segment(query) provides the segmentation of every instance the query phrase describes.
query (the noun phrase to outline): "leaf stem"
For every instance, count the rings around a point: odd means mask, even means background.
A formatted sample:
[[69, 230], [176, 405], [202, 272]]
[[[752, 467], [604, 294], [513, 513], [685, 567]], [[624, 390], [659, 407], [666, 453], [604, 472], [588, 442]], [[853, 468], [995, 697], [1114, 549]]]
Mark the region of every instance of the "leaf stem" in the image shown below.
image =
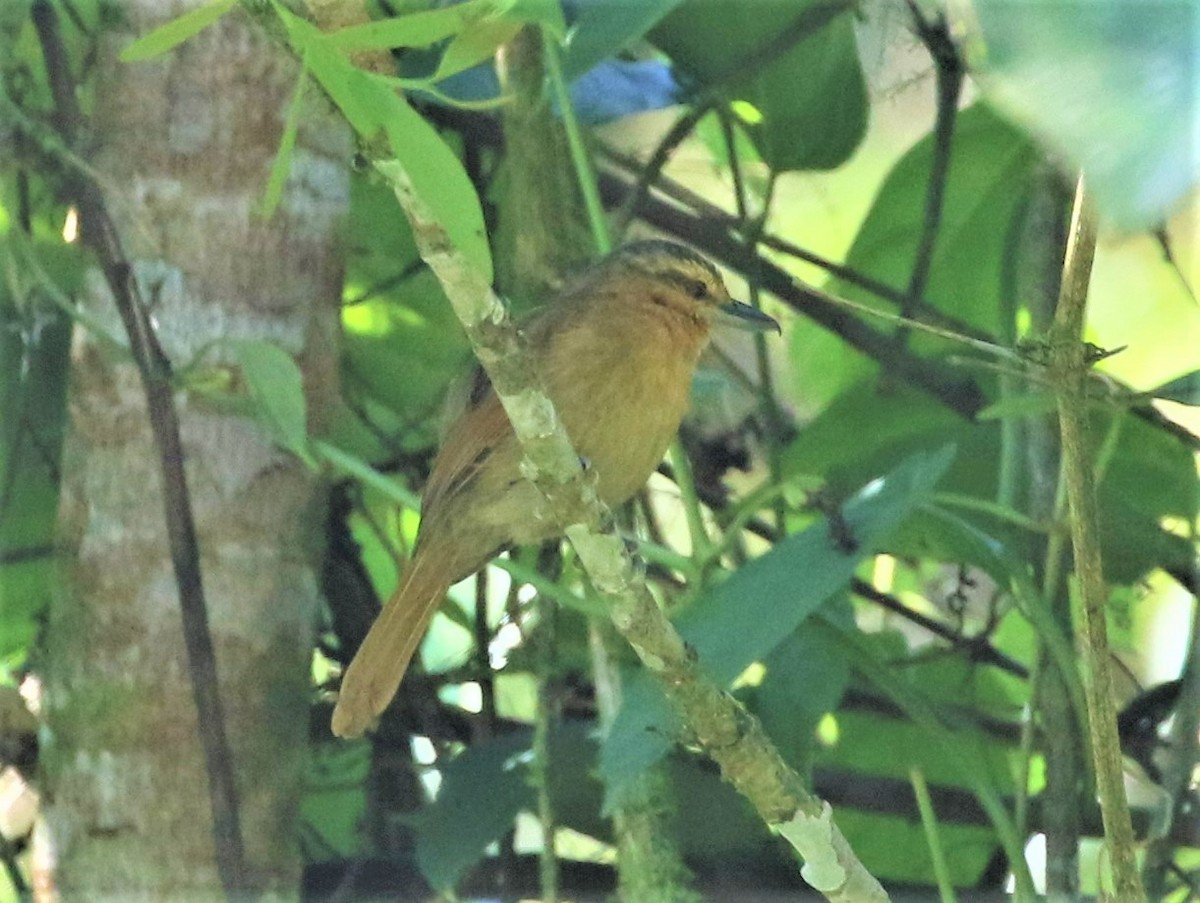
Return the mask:
[[543, 33], [542, 37], [547, 78], [558, 105], [568, 143], [572, 162], [583, 197], [587, 217], [597, 251], [602, 255], [607, 254], [613, 247], [596, 179], [562, 68], [560, 50], [555, 40]]
[[681, 442], [677, 439], [669, 448], [669, 457], [675, 477], [676, 484], [680, 491], [682, 504], [685, 512], [692, 546], [692, 553], [690, 557], [701, 563], [702, 568], [712, 555], [713, 545], [706, 528], [703, 511], [697, 494], [690, 460]]
[[938, 830], [937, 819], [924, 775], [918, 767], [912, 767], [909, 774], [926, 838], [941, 903], [955, 903], [956, 897]]

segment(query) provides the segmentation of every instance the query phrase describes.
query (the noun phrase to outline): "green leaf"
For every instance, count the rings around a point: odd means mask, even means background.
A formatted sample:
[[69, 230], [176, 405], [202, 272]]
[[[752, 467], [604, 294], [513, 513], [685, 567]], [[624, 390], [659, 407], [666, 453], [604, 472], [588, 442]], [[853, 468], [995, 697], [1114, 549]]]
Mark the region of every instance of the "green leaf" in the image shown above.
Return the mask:
[[977, 0], [971, 5], [975, 18], [968, 43], [970, 64], [987, 100], [1012, 121], [1020, 124], [1049, 148], [1051, 158], [1065, 158], [1073, 174], [1082, 168], [1101, 213], [1123, 231], [1157, 226], [1181, 201], [1200, 178], [1200, 159], [1195, 151], [1200, 140], [1200, 98], [1196, 91], [1200, 33], [1193, 3], [1130, 4], [1124, 0], [1099, 0], [1087, 3], [1013, 3], [1009, 0]]
[[347, 741], [336, 739], [310, 745], [304, 796], [301, 800], [299, 815], [302, 829], [299, 833], [306, 863], [342, 860], [362, 855], [364, 851], [363, 827], [367, 808], [365, 788], [371, 772], [372, 746], [367, 740]]
[[[850, 682], [850, 664], [841, 648], [827, 643], [817, 632], [799, 629], [784, 640], [764, 660], [767, 675], [748, 697], [747, 705], [760, 719], [766, 731], [782, 754], [794, 767], [807, 772], [815, 740], [814, 731], [821, 718], [827, 713], [835, 710]], [[853, 623], [853, 611], [847, 600], [841, 599], [821, 611], [823, 615]]]
[[210, 4], [196, 8], [168, 22], [129, 44], [118, 56], [123, 63], [141, 62], [165, 53], [214, 23], [235, 6], [237, 0], [215, 0]]
[[906, 459], [880, 480], [870, 482], [842, 507], [842, 515], [856, 548], [842, 549], [826, 519], [800, 533], [785, 538], [764, 555], [744, 565], [683, 611], [675, 621], [681, 633], [696, 651], [706, 671], [723, 684], [733, 680], [750, 664], [762, 658], [814, 611], [847, 584], [861, 560], [871, 554], [931, 490], [948, 470], [955, 456], [953, 447], [945, 446], [933, 453], [919, 453]]
[[572, 24], [567, 40], [563, 64], [565, 78], [573, 81], [602, 61], [624, 49], [633, 42], [641, 38], [664, 17], [680, 4], [683, 0], [639, 0], [638, 4], [599, 2], [585, 4]]
[[234, 354], [258, 411], [257, 419], [277, 443], [307, 463], [313, 463], [308, 446], [306, 408], [301, 372], [292, 357], [273, 343], [255, 340], [232, 340], [227, 343]]
[[277, 209], [290, 169], [291, 161], [298, 132], [300, 116], [303, 106], [304, 89], [308, 81], [308, 69], [303, 59], [295, 88], [289, 105], [283, 134], [275, 157], [261, 204], [260, 212], [263, 217], [269, 219]]
[[1200, 406], [1200, 370], [1194, 370], [1173, 380], [1153, 390], [1150, 394], [1157, 398], [1165, 399], [1192, 406]]
[[502, 4], [494, 0], [469, 0], [463, 3], [355, 25], [325, 35], [323, 39], [328, 45], [347, 52], [370, 50], [382, 50], [400, 47], [425, 47], [468, 30], [487, 17], [495, 16]]
[[507, 17], [478, 22], [458, 34], [450, 41], [444, 52], [432, 79], [437, 81], [469, 69], [480, 63], [493, 57], [499, 47], [511, 40], [523, 27], [521, 22]]
[[[915, 811], [908, 817], [888, 815], [842, 805], [836, 808], [838, 826], [849, 842], [856, 855], [870, 873], [886, 884], [895, 883], [927, 888], [933, 883], [933, 871], [928, 844], [922, 832], [916, 826], [918, 816]], [[987, 868], [997, 854], [998, 845], [994, 831], [988, 825], [961, 825], [941, 821], [939, 826], [952, 882], [955, 887], [974, 887], [988, 879]], [[870, 743], [883, 748], [893, 739], [892, 725], [882, 718], [875, 718], [873, 724], [880, 729], [873, 735], [868, 730], [855, 730], [851, 736], [857, 741]], [[937, 894], [930, 890], [912, 899], [937, 899]], [[965, 893], [960, 899], [970, 899]]]
[[501, 837], [512, 825], [518, 811], [533, 804], [533, 795], [521, 758], [528, 754], [530, 739], [527, 731], [505, 735], [467, 748], [443, 769], [441, 786], [434, 802], [420, 813], [417, 822], [417, 862], [430, 885], [439, 890], [450, 889], [482, 855], [487, 845]]
[[66, 416], [67, 376], [72, 323], [58, 311], [33, 305], [18, 310], [6, 293], [7, 283], [0, 284], [0, 532], [0, 656], [8, 656], [25, 647], [34, 636], [50, 598], [52, 574], [58, 556], [53, 545], [59, 494], [59, 466]]
[[433, 128], [405, 102], [386, 89], [383, 95], [391, 100], [393, 109], [384, 124], [392, 149], [419, 197], [430, 209], [438, 223], [444, 228], [457, 249], [489, 284], [493, 278], [492, 259], [481, 206], [477, 195], [461, 163]]
[[[858, 55], [851, 3], [838, 0], [755, 0], [752, 14], [732, 15], [728, 0], [686, 0], [651, 31], [650, 39], [695, 81], [753, 109], [761, 119], [746, 126], [763, 159], [775, 170], [832, 169], [847, 159], [865, 134], [867, 110], [866, 88]], [[748, 77], [740, 75], [789, 34], [805, 35]]]
[[783, 473], [791, 478], [804, 476], [823, 480], [829, 494], [838, 499], [880, 472], [886, 471], [896, 461], [918, 452], [930, 452], [951, 441], [961, 449], [946, 486], [981, 497], [993, 497], [998, 457], [998, 428], [996, 424], [974, 425], [920, 391], [881, 377], [867, 378], [843, 391], [823, 412], [805, 426], [780, 457]]
[[1096, 491], [1100, 514], [1101, 541], [1106, 578], [1113, 582], [1132, 583], [1155, 567], [1188, 575], [1194, 567], [1195, 546], [1188, 540], [1163, 528], [1168, 518], [1187, 524], [1194, 522], [1200, 509], [1200, 483], [1192, 450], [1171, 434], [1125, 411], [1100, 408], [1092, 417], [1090, 436], [1098, 450], [1094, 453], [1099, 459], [1099, 446], [1111, 430], [1118, 430], [1112, 455], [1099, 471]]
[[[416, 194], [447, 233], [456, 248], [488, 283], [493, 279], [492, 262], [480, 201], [460, 161], [435, 131], [385, 80], [355, 68], [310, 24], [277, 5], [278, 12], [293, 45], [306, 60], [311, 72], [362, 138], [372, 142], [382, 133], [388, 137], [392, 152]], [[379, 161], [376, 166], [382, 173], [387, 167]]]
[[[948, 446], [934, 453], [912, 455], [881, 480], [872, 481], [843, 507], [842, 514], [856, 545], [852, 550], [840, 547], [826, 520], [779, 542], [770, 552], [744, 565], [697, 600], [676, 619], [681, 635], [697, 653], [702, 669], [718, 683], [728, 684], [753, 662], [763, 658], [848, 583], [859, 563], [873, 552], [931, 490], [952, 463], [954, 450]], [[676, 723], [664, 695], [645, 672], [635, 673], [624, 684], [622, 705], [602, 751], [601, 765], [610, 801], [620, 794], [624, 782], [658, 760], [670, 747]]]
[[[348, 399], [399, 447], [408, 450], [425, 448], [437, 442], [437, 431], [432, 414], [439, 409], [453, 381], [467, 371], [470, 350], [457, 319], [433, 273], [422, 264], [412, 240], [410, 229], [392, 191], [379, 180], [361, 172], [351, 175], [350, 214], [348, 225], [346, 275], [342, 312], [343, 344], [343, 387]], [[343, 437], [337, 435], [335, 443], [351, 447]]]
[[[1009, 294], [1017, 259], [1011, 243], [1015, 225], [1023, 214], [1039, 153], [1021, 133], [978, 104], [957, 116], [941, 221], [924, 298], [939, 310], [987, 334], [1003, 336], [1007, 324], [1001, 321], [1011, 309]], [[845, 265], [903, 292], [908, 287], [924, 227], [924, 209], [933, 154], [933, 137], [926, 137], [901, 158], [887, 176], [847, 256]], [[824, 403], [877, 367], [856, 355], [849, 360], [843, 343], [818, 327], [799, 320], [791, 334], [793, 377], [807, 398]], [[877, 307], [885, 306], [872, 293], [852, 284], [833, 279], [829, 288], [834, 294]], [[914, 336], [912, 347], [945, 352], [946, 340]]]

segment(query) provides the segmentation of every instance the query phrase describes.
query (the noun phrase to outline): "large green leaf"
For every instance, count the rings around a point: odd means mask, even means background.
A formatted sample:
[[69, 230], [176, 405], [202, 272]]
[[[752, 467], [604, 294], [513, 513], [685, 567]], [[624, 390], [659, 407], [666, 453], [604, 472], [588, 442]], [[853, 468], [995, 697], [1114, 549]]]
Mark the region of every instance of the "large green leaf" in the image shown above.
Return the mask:
[[[816, 726], [822, 717], [836, 708], [850, 680], [850, 663], [840, 648], [826, 642], [818, 632], [801, 629], [784, 639], [764, 660], [765, 678], [744, 700], [748, 708], [758, 716], [768, 734], [780, 752], [793, 766], [806, 771], [810, 765]], [[849, 601], [842, 599], [839, 604], [826, 606], [821, 613], [824, 617], [839, 618], [849, 626], [854, 621]]]
[[[855, 543], [854, 548], [842, 548], [825, 520], [780, 542], [768, 553], [744, 566], [706, 593], [676, 619], [681, 635], [695, 649], [704, 672], [722, 685], [730, 682], [752, 663], [768, 655], [806, 619], [848, 583], [858, 564], [875, 550], [929, 492], [950, 466], [954, 452], [949, 446], [931, 454], [912, 455], [882, 479], [871, 482], [843, 507], [843, 516]], [[654, 763], [669, 750], [676, 723], [663, 693], [645, 672], [637, 672], [624, 684], [622, 705], [602, 751], [602, 770], [610, 798], [619, 793], [624, 781]]]
[[[862, 140], [866, 124], [866, 92], [855, 40], [851, 4], [827, 0], [757, 0], [741, 14], [725, 0], [687, 0], [658, 24], [649, 35], [685, 73], [702, 86], [721, 90], [731, 100], [746, 101], [755, 112], [746, 125], [764, 161], [777, 170], [830, 169], [845, 161]], [[816, 30], [758, 68], [762, 55], [800, 21], [812, 22]], [[755, 70], [748, 78], [740, 75], [745, 70]]]
[[423, 873], [434, 888], [441, 890], [451, 888], [472, 864], [479, 860], [487, 845], [499, 838], [511, 827], [518, 811], [532, 804], [532, 792], [522, 760], [528, 753], [530, 737], [522, 731], [472, 745], [451, 761], [442, 771], [442, 780], [435, 802], [421, 812], [417, 826], [417, 859]]
[[[1200, 485], [1193, 453], [1177, 438], [1137, 417], [1117, 409], [1099, 409], [1093, 417], [1090, 435], [1095, 447], [1095, 459], [1102, 465], [1097, 486], [1105, 577], [1113, 582], [1132, 583], [1156, 566], [1188, 575], [1194, 567], [1195, 546], [1182, 536], [1163, 529], [1166, 519], [1175, 519], [1177, 523], [1193, 523], [1200, 508]], [[1101, 459], [1101, 449], [1110, 429], [1118, 432], [1110, 459]]]
[[989, 496], [993, 493], [997, 459], [998, 430], [995, 424], [974, 425], [920, 391], [880, 378], [868, 378], [844, 390], [823, 412], [805, 426], [783, 452], [781, 462], [785, 476], [808, 476], [822, 480], [830, 493], [839, 498], [902, 458], [917, 452], [929, 452], [951, 441], [969, 453], [957, 457], [949, 484], [954, 490]]
[[[870, 873], [885, 883], [894, 882], [929, 888], [934, 882], [934, 873], [927, 840], [916, 820], [842, 807], [837, 808], [837, 823], [858, 858]], [[943, 846], [951, 884], [959, 888], [970, 888], [978, 885], [999, 848], [995, 834], [988, 826], [950, 825], [939, 821], [939, 833]], [[854, 739], [885, 746], [892, 738], [890, 732], [881, 730]], [[913, 892], [912, 900], [937, 900], [936, 892], [930, 889], [924, 893]], [[979, 899], [965, 894], [961, 899]]]
[[1098, 0], [1086, 3], [1015, 3], [1010, 0], [974, 0], [969, 60], [987, 99], [1014, 121], [1025, 127], [1074, 168], [1083, 170], [1102, 212], [1122, 229], [1141, 229], [1159, 224], [1200, 179], [1200, 91], [1200, 22], [1195, 5], [1187, 2], [1131, 3], [1126, 0]]
[[[430, 884], [439, 890], [451, 888], [483, 854], [486, 847], [509, 831], [519, 810], [533, 808], [535, 800], [529, 772], [531, 733], [523, 729], [470, 746], [442, 769], [442, 779], [435, 801], [416, 817], [418, 863]], [[589, 726], [576, 722], [564, 722], [550, 733], [549, 757], [553, 767], [550, 792], [562, 824], [596, 837], [607, 838], [609, 827], [597, 818], [601, 792], [592, 774], [596, 750]]]
[[[1038, 152], [1027, 139], [985, 108], [977, 105], [959, 114], [953, 140], [941, 220], [934, 247], [930, 277], [922, 296], [936, 308], [988, 334], [1001, 335], [1002, 318], [1012, 305], [1006, 295], [1012, 284], [1014, 222], [1024, 209]], [[847, 266], [903, 292], [909, 285], [925, 223], [925, 204], [933, 153], [933, 139], [927, 136], [900, 159], [886, 178], [847, 256]], [[852, 352], [837, 338], [801, 319], [791, 335], [793, 376], [805, 397], [819, 404], [827, 403], [838, 391], [877, 369], [873, 363]], [[887, 306], [871, 293], [852, 284], [833, 279], [829, 288], [837, 295], [875, 306]], [[918, 350], [948, 348], [945, 340], [915, 337], [913, 344]]]
[[364, 846], [363, 823], [367, 807], [365, 786], [370, 775], [372, 753], [371, 744], [365, 740], [351, 742], [335, 741], [311, 745], [304, 792], [298, 812], [302, 830], [298, 832], [306, 863], [344, 859], [360, 855]]

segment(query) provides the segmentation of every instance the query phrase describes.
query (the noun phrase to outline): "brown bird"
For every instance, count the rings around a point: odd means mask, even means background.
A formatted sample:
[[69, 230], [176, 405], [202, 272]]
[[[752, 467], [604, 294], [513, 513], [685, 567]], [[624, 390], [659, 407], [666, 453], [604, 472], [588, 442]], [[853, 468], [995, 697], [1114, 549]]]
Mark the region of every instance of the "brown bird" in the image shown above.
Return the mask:
[[[779, 330], [778, 322], [752, 307], [732, 300], [716, 267], [681, 244], [655, 240], [626, 245], [587, 271], [554, 302], [538, 312], [522, 326], [532, 360], [576, 450], [594, 472], [598, 494], [611, 507], [625, 502], [644, 485], [675, 435], [687, 407], [692, 375], [713, 325], [722, 322], [755, 330]], [[523, 453], [500, 402], [480, 368], [466, 407], [447, 433], [425, 489], [421, 524], [413, 555], [391, 600], [386, 604], [345, 673], [332, 721], [333, 733], [345, 737], [360, 736], [391, 701], [427, 627], [449, 587], [482, 568], [499, 551], [509, 546], [542, 542], [561, 534], [564, 526], [537, 517], [540, 495], [518, 470]]]

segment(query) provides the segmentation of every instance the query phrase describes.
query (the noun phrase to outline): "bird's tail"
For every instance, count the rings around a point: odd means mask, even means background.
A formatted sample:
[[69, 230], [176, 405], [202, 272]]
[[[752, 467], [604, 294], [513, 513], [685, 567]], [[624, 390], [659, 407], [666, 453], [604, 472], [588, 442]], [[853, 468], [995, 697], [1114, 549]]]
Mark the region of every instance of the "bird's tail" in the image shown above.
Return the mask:
[[421, 547], [409, 563], [396, 590], [373, 624], [343, 677], [338, 699], [332, 718], [332, 730], [335, 735], [350, 738], [360, 736], [390, 703], [427, 628], [450, 585], [447, 575], [461, 573], [453, 565], [453, 551], [432, 547]]

